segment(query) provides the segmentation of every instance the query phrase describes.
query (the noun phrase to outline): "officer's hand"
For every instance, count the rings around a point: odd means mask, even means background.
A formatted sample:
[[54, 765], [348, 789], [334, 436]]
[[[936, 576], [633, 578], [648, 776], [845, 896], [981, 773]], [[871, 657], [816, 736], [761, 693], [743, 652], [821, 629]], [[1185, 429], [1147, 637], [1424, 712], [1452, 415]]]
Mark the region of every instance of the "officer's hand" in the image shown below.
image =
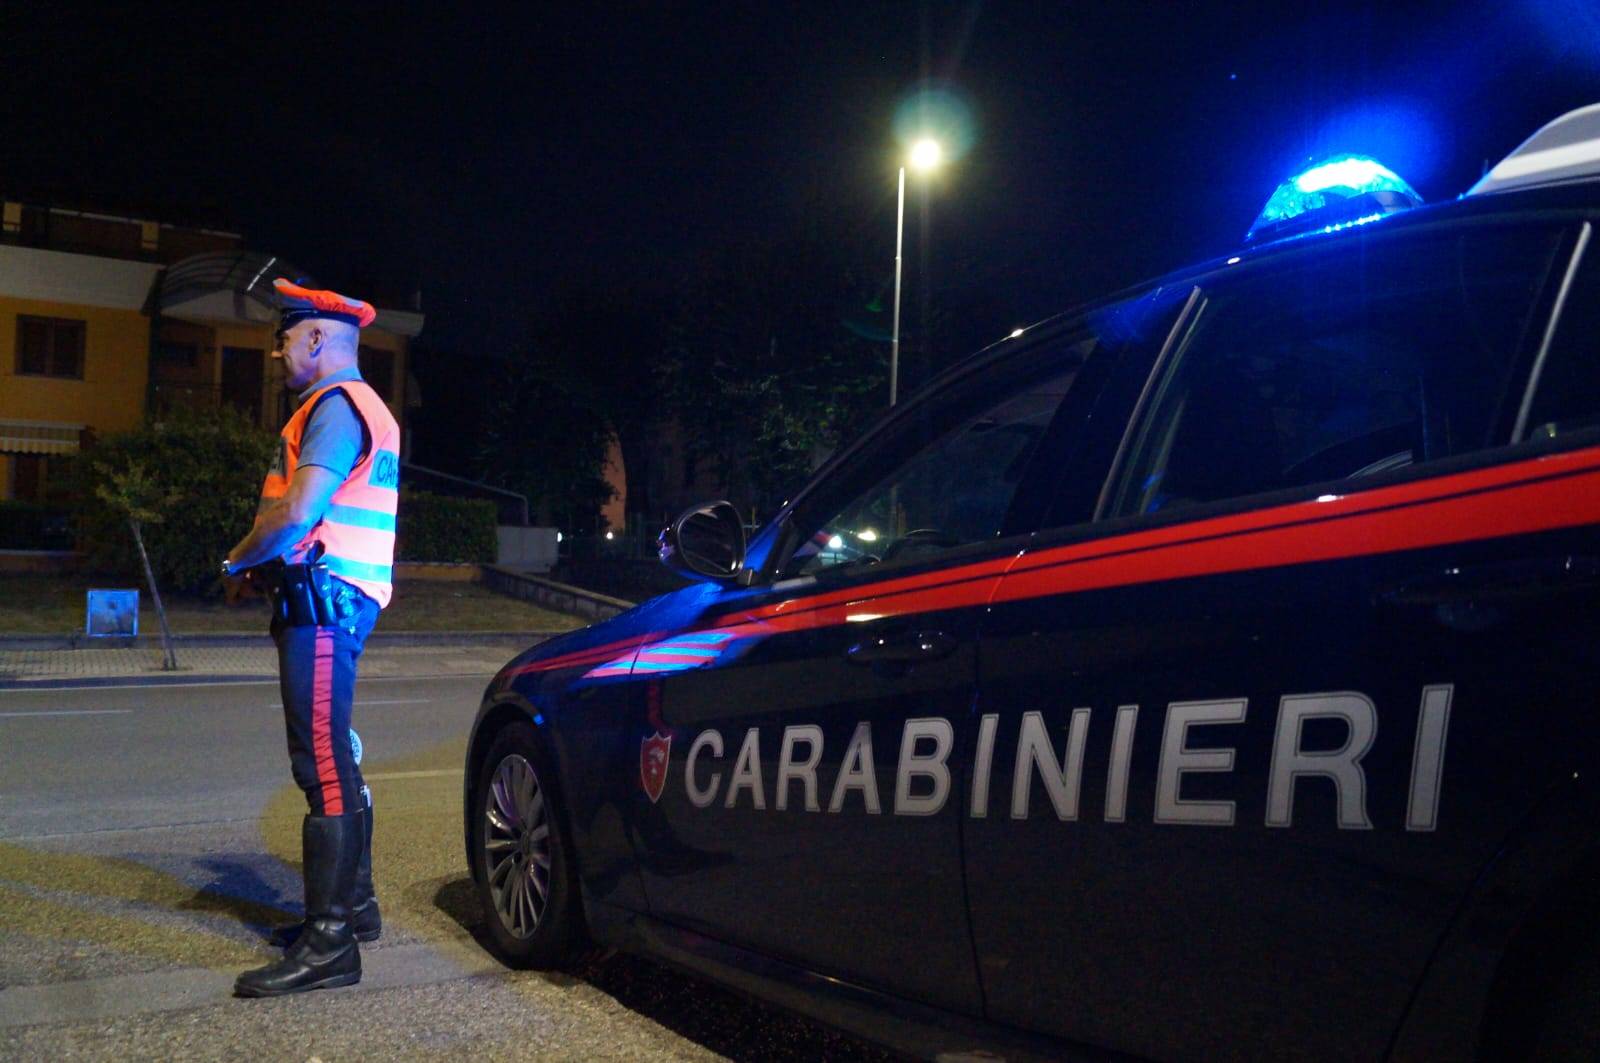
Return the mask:
[[219, 583], [223, 593], [224, 603], [232, 605], [246, 595], [250, 573], [246, 571], [237, 575], [219, 577]]

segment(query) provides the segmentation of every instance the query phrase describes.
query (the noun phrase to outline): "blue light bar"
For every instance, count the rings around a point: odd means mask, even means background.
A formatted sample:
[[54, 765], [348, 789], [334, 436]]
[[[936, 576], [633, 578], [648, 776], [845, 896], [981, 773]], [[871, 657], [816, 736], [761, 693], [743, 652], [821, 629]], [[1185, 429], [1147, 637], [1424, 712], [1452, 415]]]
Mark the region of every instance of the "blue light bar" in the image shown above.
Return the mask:
[[1358, 219], [1361, 224], [1393, 212], [1422, 204], [1421, 198], [1405, 180], [1370, 156], [1346, 154], [1327, 158], [1278, 186], [1247, 233], [1246, 240], [1268, 235], [1276, 236], [1319, 229], [1330, 232], [1350, 227]]

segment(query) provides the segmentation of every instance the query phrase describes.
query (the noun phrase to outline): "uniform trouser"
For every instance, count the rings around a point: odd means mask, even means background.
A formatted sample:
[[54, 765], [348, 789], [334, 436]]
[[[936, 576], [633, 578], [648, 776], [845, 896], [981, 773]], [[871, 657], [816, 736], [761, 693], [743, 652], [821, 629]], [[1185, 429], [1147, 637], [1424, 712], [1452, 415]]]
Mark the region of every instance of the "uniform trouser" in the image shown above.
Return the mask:
[[317, 816], [337, 816], [365, 809], [364, 782], [352, 755], [350, 728], [357, 663], [380, 610], [376, 602], [362, 596], [360, 610], [350, 620], [350, 627], [290, 626], [275, 620], [270, 631], [278, 648], [280, 684], [293, 777], [306, 796], [310, 814]]

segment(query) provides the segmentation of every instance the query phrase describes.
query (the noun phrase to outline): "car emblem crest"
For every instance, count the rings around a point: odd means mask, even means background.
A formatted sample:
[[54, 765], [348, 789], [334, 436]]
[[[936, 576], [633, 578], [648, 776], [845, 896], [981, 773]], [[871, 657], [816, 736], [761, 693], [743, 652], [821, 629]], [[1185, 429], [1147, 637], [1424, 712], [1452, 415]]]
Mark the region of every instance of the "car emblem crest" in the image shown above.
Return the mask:
[[641, 745], [640, 758], [640, 775], [642, 787], [653, 803], [658, 802], [665, 785], [671, 741], [671, 736], [657, 732], [644, 738]]

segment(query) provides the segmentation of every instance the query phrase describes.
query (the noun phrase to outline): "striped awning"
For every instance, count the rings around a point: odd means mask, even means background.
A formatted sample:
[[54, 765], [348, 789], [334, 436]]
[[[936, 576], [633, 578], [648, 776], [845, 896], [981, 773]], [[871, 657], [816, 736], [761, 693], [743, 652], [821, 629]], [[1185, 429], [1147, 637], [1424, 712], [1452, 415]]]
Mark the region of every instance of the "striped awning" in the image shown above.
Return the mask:
[[0, 453], [11, 454], [72, 454], [79, 450], [80, 435], [85, 425], [40, 421], [0, 420]]

